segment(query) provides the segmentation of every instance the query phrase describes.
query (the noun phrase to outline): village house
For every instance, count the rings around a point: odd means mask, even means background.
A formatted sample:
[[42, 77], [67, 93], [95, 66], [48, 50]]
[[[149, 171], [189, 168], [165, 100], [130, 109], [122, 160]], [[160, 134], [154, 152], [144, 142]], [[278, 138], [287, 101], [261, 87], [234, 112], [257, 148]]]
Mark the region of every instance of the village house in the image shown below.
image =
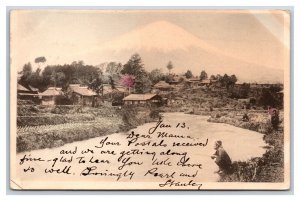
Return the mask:
[[206, 80], [201, 80], [199, 84], [199, 86], [210, 86], [212, 83], [210, 79], [204, 79]]
[[153, 91], [156, 91], [160, 93], [167, 93], [174, 90], [174, 87], [170, 85], [171, 84], [164, 82], [166, 81], [160, 81], [153, 86]]
[[114, 88], [113, 90], [110, 84], [103, 84], [102, 97], [101, 97], [103, 102], [101, 103], [109, 106], [118, 106], [123, 105], [123, 100], [122, 100], [125, 96], [129, 94], [129, 90], [125, 87], [118, 85], [114, 86]]
[[128, 89], [125, 88], [125, 87], [118, 85], [115, 86], [113, 90], [110, 84], [103, 84], [103, 90], [102, 95], [105, 95], [115, 93], [128, 93]]
[[31, 100], [35, 102], [38, 102], [39, 100], [39, 96], [38, 89], [33, 88], [33, 87], [28, 89], [28, 88], [25, 87], [20, 84], [17, 84], [17, 95], [18, 99], [25, 100]]
[[51, 87], [48, 88], [48, 89], [41, 93], [39, 95], [42, 101], [41, 102], [42, 105], [55, 105], [55, 101], [56, 97], [60, 96], [61, 94], [62, 96], [62, 92], [61, 88]]
[[183, 75], [174, 75], [170, 81], [167, 82], [171, 85], [175, 85], [175, 86], [179, 85], [183, 85], [183, 83], [187, 81], [187, 78]]
[[78, 105], [91, 106], [95, 106], [96, 103], [97, 93], [96, 93], [87, 87], [85, 86], [81, 86], [78, 84], [70, 84], [69, 86], [68, 93], [71, 93], [71, 99], [73, 103], [73, 104]]
[[201, 80], [198, 78], [191, 78], [187, 80], [187, 84], [191, 87], [196, 87], [205, 86], [209, 86], [213, 83], [212, 82], [210, 79]]
[[163, 101], [161, 96], [160, 96], [156, 94], [131, 94], [122, 99], [123, 100], [125, 105], [157, 105], [157, 106], [161, 105]]

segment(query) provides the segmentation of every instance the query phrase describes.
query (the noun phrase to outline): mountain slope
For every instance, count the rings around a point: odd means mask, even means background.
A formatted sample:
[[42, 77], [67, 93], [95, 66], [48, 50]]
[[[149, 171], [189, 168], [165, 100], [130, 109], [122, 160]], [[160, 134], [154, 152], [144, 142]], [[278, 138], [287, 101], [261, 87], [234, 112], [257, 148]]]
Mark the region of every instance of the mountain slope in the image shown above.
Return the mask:
[[200, 74], [201, 70], [205, 70], [210, 74], [222, 74], [226, 73], [231, 74], [236, 74], [240, 82], [246, 81], [257, 82], [269, 82], [271, 83], [283, 81], [283, 70], [274, 69], [252, 63], [242, 60], [236, 56], [227, 54], [226, 49], [222, 50], [216, 48], [178, 26], [165, 21], [158, 21], [135, 29], [115, 39], [104, 44], [98, 44], [95, 49], [89, 50], [86, 54], [86, 58], [95, 62], [104, 61], [119, 61], [124, 63], [129, 59], [132, 54], [136, 53], [140, 54], [147, 70], [149, 71], [155, 68], [160, 68], [166, 71], [166, 65], [168, 61], [172, 61], [174, 65], [173, 73], [183, 73], [190, 69], [196, 75]]

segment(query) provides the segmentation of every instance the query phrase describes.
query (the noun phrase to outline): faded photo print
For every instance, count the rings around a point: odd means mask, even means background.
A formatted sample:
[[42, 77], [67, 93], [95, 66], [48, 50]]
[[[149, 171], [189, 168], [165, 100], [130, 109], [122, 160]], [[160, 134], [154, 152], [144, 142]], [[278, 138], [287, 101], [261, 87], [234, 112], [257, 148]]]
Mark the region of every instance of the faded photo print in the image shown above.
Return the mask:
[[10, 184], [12, 189], [25, 190], [39, 189], [44, 190], [197, 190], [284, 190], [290, 187], [290, 12], [285, 10], [57, 10], [10, 10], [10, 95], [11, 99], [10, 156]]

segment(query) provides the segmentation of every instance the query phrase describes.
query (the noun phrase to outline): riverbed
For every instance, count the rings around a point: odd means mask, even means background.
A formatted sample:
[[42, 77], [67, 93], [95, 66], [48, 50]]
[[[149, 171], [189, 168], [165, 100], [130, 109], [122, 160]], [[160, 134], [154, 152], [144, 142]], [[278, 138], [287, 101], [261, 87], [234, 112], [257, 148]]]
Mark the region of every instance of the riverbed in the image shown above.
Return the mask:
[[[213, 172], [219, 169], [210, 157], [214, 152], [213, 145], [216, 140], [221, 140], [225, 149], [233, 161], [244, 161], [253, 157], [261, 157], [265, 152], [263, 135], [257, 132], [247, 130], [224, 124], [214, 123], [207, 122], [208, 117], [179, 113], [164, 113], [162, 121], [156, 130], [154, 129], [158, 124], [158, 122], [147, 123], [125, 133], [116, 133], [110, 135], [72, 143], [56, 148], [37, 150], [17, 154], [16, 166], [16, 173], [19, 177], [19, 182], [27, 185], [31, 183], [35, 186], [38, 185], [42, 187], [46, 183], [55, 185], [58, 188], [75, 188], [77, 187], [82, 188], [83, 181], [87, 182], [87, 187], [91, 185], [96, 186], [103, 186], [104, 180], [107, 184], [110, 182], [147, 182], [151, 185], [151, 182], [163, 184], [166, 180], [170, 179], [178, 181], [188, 181], [192, 180], [198, 183], [218, 181], [219, 175]], [[130, 157], [131, 165], [126, 165], [122, 167], [122, 159]], [[31, 160], [36, 159], [36, 161], [25, 161], [21, 166], [19, 163], [24, 156]], [[138, 150], [139, 153], [129, 155], [131, 150]], [[92, 171], [85, 168], [93, 166], [97, 168]], [[71, 166], [69, 170], [62, 171], [65, 166]], [[138, 140], [134, 143], [134, 137], [139, 134]], [[151, 128], [156, 131], [151, 134], [148, 133]], [[38, 161], [37, 158], [41, 158], [44, 161]], [[61, 173], [55, 172], [60, 168]], [[133, 142], [128, 146], [130, 139]], [[156, 188], [150, 185], [148, 188]], [[100, 174], [91, 174], [96, 172]], [[33, 172], [30, 168], [34, 168]], [[66, 159], [61, 161], [62, 158]]]

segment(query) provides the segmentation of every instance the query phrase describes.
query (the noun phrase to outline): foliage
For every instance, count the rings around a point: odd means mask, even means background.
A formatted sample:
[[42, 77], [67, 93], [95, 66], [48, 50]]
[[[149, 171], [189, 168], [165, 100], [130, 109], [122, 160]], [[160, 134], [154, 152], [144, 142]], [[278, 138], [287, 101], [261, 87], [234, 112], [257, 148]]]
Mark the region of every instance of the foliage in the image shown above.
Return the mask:
[[[96, 108], [86, 107], [80, 108], [83, 113], [73, 112], [78, 109], [78, 106], [56, 106], [55, 109], [62, 109], [62, 113], [59, 115], [55, 115], [48, 112], [51, 107], [45, 107], [47, 112], [38, 116], [24, 116], [18, 121], [23, 123], [24, 127], [18, 127], [17, 134], [17, 152], [28, 151], [38, 149], [50, 148], [64, 145], [64, 144], [96, 137], [118, 132], [122, 131], [125, 132], [139, 125], [143, 124], [152, 120], [149, 115], [150, 111], [144, 108], [142, 112], [139, 113], [137, 108], [127, 108], [125, 107], [120, 110], [109, 107], [103, 107], [95, 109]], [[36, 126], [28, 126], [29, 122], [33, 124], [39, 124]]]
[[250, 91], [250, 84], [244, 83], [243, 83], [239, 92], [241, 98], [247, 98]]
[[30, 81], [30, 77], [32, 73], [32, 67], [30, 62], [28, 63], [23, 66], [23, 70], [21, 71], [22, 75], [20, 79], [19, 83], [25, 86], [28, 86]]
[[210, 78], [210, 80], [216, 80], [217, 79], [215, 75], [211, 75]]
[[92, 82], [89, 83], [88, 87], [94, 91], [98, 94], [101, 94], [103, 91], [103, 85], [102, 80], [98, 77], [94, 79], [93, 78]]
[[201, 81], [207, 79], [208, 77], [207, 73], [203, 70], [202, 70], [200, 74], [200, 77], [199, 77]]
[[[249, 97], [250, 88], [250, 84], [246, 83], [244, 83], [239, 87], [234, 87], [230, 89], [232, 90], [229, 90], [230, 94], [229, 98], [245, 99]], [[252, 104], [255, 104], [255, 102], [252, 102]]]
[[276, 93], [273, 93], [275, 92], [269, 89], [264, 88], [263, 90], [262, 88], [262, 92], [259, 98], [258, 99], [258, 104], [265, 107], [269, 106], [274, 107], [276, 107], [280, 105], [281, 104], [279, 100], [276, 96]]
[[188, 70], [185, 74], [186, 78], [188, 79], [193, 77], [193, 75], [191, 71], [192, 70]]
[[115, 62], [111, 62], [107, 64], [106, 71], [104, 72], [109, 73], [110, 76], [119, 75], [121, 72], [122, 68], [122, 64], [120, 63]]
[[223, 77], [221, 76], [218, 78], [220, 82], [223, 87], [226, 87], [227, 91], [230, 87], [232, 88], [235, 84], [237, 82], [237, 78], [234, 74], [230, 76], [229, 76], [226, 74], [225, 73]]
[[143, 75], [143, 76], [139, 78], [138, 82], [136, 82], [135, 88], [135, 92], [138, 93], [149, 93], [151, 90], [151, 86], [152, 84], [150, 80], [148, 75], [147, 74]]
[[18, 127], [31, 126], [51, 125], [54, 125], [68, 123], [74, 122], [72, 123], [78, 122], [78, 123], [86, 121], [90, 121], [95, 120], [95, 116], [91, 114], [79, 114], [81, 113], [75, 114], [65, 114], [61, 115], [57, 114], [49, 114], [49, 113], [45, 115], [33, 116], [21, 116], [17, 117], [17, 125]]
[[135, 77], [133, 75], [125, 74], [123, 76], [122, 74], [120, 81], [119, 79], [119, 83], [120, 85], [125, 87], [129, 89], [133, 88], [135, 84]]
[[67, 97], [68, 96], [61, 95], [56, 97], [55, 98], [55, 105], [71, 105], [74, 103], [71, 101], [72, 100]]
[[137, 78], [145, 74], [146, 73], [144, 67], [144, 63], [143, 65], [142, 60], [139, 54], [135, 53], [137, 54], [132, 55], [131, 57], [125, 65], [124, 65], [122, 70], [121, 71], [122, 75], [127, 74], [135, 76]]
[[39, 64], [39, 68], [41, 63], [45, 63], [46, 62], [46, 58], [43, 56], [35, 58], [35, 63], [38, 63]]
[[171, 71], [174, 67], [172, 62], [170, 60], [167, 65], [168, 66], [166, 66], [169, 71], [169, 75]]
[[115, 88], [115, 83], [112, 77], [113, 76], [109, 76], [109, 83], [111, 87], [111, 89], [115, 89], [116, 87]]
[[149, 78], [151, 81], [153, 85], [164, 79], [164, 75], [162, 73], [160, 69], [156, 69], [152, 70], [149, 74]]
[[[138, 54], [134, 54], [124, 66], [121, 72], [123, 74], [127, 74], [135, 77], [135, 88], [137, 93], [145, 93], [150, 91], [151, 89], [151, 82], [149, 76], [145, 70], [143, 66], [142, 60], [140, 56]], [[121, 83], [123, 82], [122, 80]], [[128, 82], [131, 83], [133, 82]]]
[[46, 89], [51, 86], [54, 86], [66, 88], [70, 84], [82, 84], [87, 85], [93, 80], [100, 77], [101, 71], [97, 68], [93, 66], [89, 65], [84, 65], [83, 61], [79, 61], [77, 62], [75, 61], [71, 63], [73, 64], [58, 65], [46, 66], [42, 72], [39, 68], [34, 72], [33, 71], [30, 63], [24, 65], [21, 78], [19, 82], [21, 84], [24, 86], [30, 85], [39, 89], [42, 91]]

